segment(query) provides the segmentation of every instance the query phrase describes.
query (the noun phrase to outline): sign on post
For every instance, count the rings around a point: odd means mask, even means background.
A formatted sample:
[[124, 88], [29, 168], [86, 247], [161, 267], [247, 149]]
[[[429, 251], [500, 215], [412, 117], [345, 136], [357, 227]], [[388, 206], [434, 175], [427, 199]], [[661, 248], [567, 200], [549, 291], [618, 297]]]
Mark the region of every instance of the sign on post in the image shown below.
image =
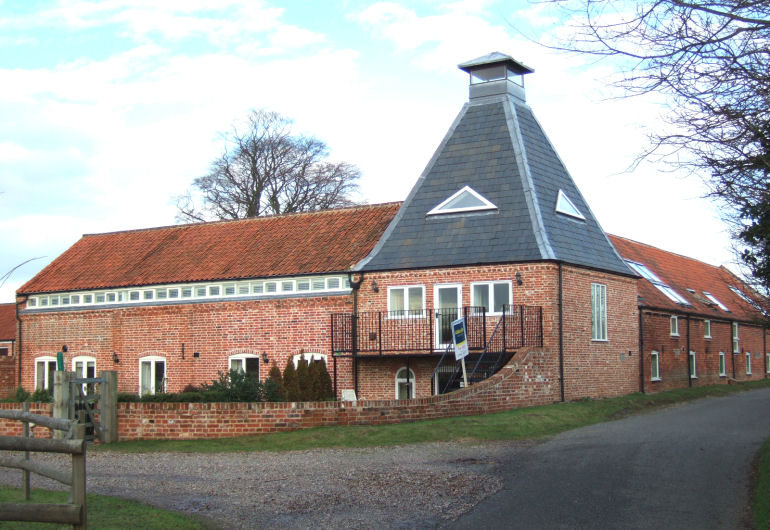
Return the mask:
[[463, 387], [467, 387], [467, 375], [465, 361], [465, 357], [469, 354], [465, 323], [464, 318], [460, 318], [451, 323], [453, 341], [456, 361], [457, 360], [461, 362], [463, 374]]

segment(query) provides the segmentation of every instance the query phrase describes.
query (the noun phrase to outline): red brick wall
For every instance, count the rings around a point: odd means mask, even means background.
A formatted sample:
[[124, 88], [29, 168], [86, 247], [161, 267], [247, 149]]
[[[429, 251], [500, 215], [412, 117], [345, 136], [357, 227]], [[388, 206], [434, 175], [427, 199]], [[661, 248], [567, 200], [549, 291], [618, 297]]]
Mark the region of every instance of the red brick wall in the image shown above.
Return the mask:
[[[643, 339], [645, 371], [645, 392], [654, 392], [678, 388], [687, 387], [689, 374], [687, 345], [689, 336], [689, 350], [696, 353], [696, 378], [691, 379], [692, 386], [702, 386], [727, 383], [731, 380], [745, 381], [766, 378], [765, 343], [762, 336], [767, 332], [758, 326], [739, 323], [739, 344], [741, 352], [734, 355], [732, 343], [732, 322], [711, 319], [711, 337], [706, 339], [704, 318], [679, 314], [679, 336], [671, 336], [670, 331], [670, 318], [675, 314], [643, 310]], [[651, 381], [651, 351], [658, 351], [660, 362], [660, 381]], [[725, 352], [726, 376], [719, 376], [719, 352]], [[746, 351], [752, 354], [752, 375], [746, 374]]]
[[[637, 286], [635, 279], [578, 268], [564, 266], [562, 276], [564, 331], [563, 335], [565, 396], [566, 401], [587, 397], [597, 398], [624, 395], [639, 390], [639, 372]], [[606, 286], [607, 309], [607, 341], [593, 341], [591, 315], [591, 283], [598, 283]]]
[[[332, 425], [365, 425], [384, 424], [496, 412], [514, 408], [551, 403], [559, 400], [558, 375], [550, 372], [553, 365], [541, 350], [521, 352], [520, 359], [513, 360], [496, 375], [471, 387], [448, 394], [402, 401], [393, 400], [345, 402], [281, 403], [118, 403], [118, 426], [120, 440], [217, 438], [260, 434]], [[0, 433], [19, 436], [22, 423], [0, 420]], [[51, 415], [51, 405], [32, 406], [32, 413]], [[3, 409], [19, 409], [20, 404], [0, 404]]]
[[[274, 362], [282, 371], [288, 358], [300, 352], [330, 353], [329, 325], [331, 312], [351, 312], [351, 296], [328, 296], [330, 297], [295, 298], [139, 307], [48, 313], [23, 313], [23, 387], [29, 390], [34, 389], [34, 365], [36, 357], [54, 355], [66, 344], [65, 367], [72, 370], [71, 360], [76, 356], [86, 355], [96, 357], [96, 372], [107, 369], [119, 371], [119, 391], [138, 393], [139, 377], [139, 359], [151, 354], [166, 358], [167, 392], [179, 392], [189, 383], [198, 384], [215, 380], [219, 371], [228, 371], [228, 356], [238, 353], [268, 354], [270, 365], [266, 366], [260, 362], [260, 376], [263, 380]], [[119, 357], [119, 364], [112, 363], [113, 352]]]

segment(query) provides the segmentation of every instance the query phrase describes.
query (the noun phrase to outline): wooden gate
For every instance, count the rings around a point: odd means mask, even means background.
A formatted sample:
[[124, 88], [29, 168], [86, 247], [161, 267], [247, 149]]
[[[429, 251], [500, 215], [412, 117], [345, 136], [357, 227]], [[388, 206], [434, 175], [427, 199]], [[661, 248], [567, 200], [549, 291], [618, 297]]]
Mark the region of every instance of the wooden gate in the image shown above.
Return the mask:
[[72, 420], [85, 426], [85, 434], [86, 440], [93, 440], [97, 438], [104, 443], [117, 442], [117, 371], [102, 371], [96, 378], [76, 378], [74, 372], [56, 372], [54, 374], [54, 417]]

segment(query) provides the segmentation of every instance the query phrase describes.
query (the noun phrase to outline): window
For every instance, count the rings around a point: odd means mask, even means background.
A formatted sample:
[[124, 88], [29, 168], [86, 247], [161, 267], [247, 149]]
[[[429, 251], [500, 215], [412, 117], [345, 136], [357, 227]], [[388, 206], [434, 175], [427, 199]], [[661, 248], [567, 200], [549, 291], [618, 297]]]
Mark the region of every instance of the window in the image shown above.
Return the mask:
[[327, 289], [340, 289], [340, 279], [338, 278], [328, 278], [327, 281]]
[[57, 366], [55, 358], [50, 356], [36, 358], [35, 365], [35, 389], [37, 390], [44, 389], [53, 392], [54, 374]]
[[673, 336], [679, 336], [678, 321], [678, 317], [676, 316], [671, 316], [670, 319], [670, 335]]
[[184, 298], [191, 298], [193, 294], [193, 290], [191, 287], [181, 288], [181, 296]]
[[585, 221], [585, 218], [581, 212], [563, 191], [560, 189], [558, 193], [555, 209], [556, 212], [580, 219]]
[[719, 376], [721, 377], [725, 377], [726, 375], [726, 357], [724, 352], [719, 352]]
[[314, 278], [312, 281], [312, 289], [315, 290], [324, 290], [325, 288], [325, 282], [323, 278]]
[[770, 353], [766, 353], [766, 373], [770, 373]]
[[704, 338], [712, 338], [711, 335], [711, 321], [709, 320], [704, 320]]
[[0, 356], [5, 357], [9, 356], [9, 347], [0, 347]]
[[660, 278], [644, 265], [640, 263], [627, 260], [626, 261], [629, 267], [651, 283], [663, 293], [668, 298], [672, 301], [681, 305], [690, 306], [691, 304], [676, 291], [666, 284]]
[[651, 364], [650, 368], [651, 378], [652, 381], [661, 381], [660, 374], [660, 365], [659, 352], [655, 351], [651, 351]]
[[116, 295], [116, 293], [112, 292], [106, 294], [106, 301], [109, 302], [114, 302], [117, 300]]
[[294, 281], [286, 280], [288, 281], [282, 281], [281, 284], [281, 291], [284, 292], [293, 292], [294, 290]]
[[71, 299], [71, 303], [74, 304], [79, 304], [80, 302], [80, 295], [72, 295]]
[[273, 293], [277, 292], [277, 283], [275, 282], [267, 282], [265, 285], [265, 291], [268, 293]]
[[395, 393], [396, 399], [402, 400], [405, 399], [415, 399], [415, 378], [413, 370], [404, 367], [397, 372], [395, 380]]
[[694, 351], [690, 351], [689, 354], [689, 368], [690, 378], [694, 379], [697, 378], [696, 363], [696, 354]]
[[83, 296], [83, 302], [87, 304], [88, 304], [92, 303], [93, 297], [91, 294], [87, 294]]
[[150, 290], [145, 290], [147, 291], [143, 291], [143, 298], [146, 300], [152, 300], [154, 297], [154, 291]]
[[391, 317], [420, 317], [424, 315], [425, 305], [424, 286], [418, 286], [388, 287], [388, 310]]
[[252, 375], [259, 380], [259, 357], [255, 354], [242, 353], [240, 354], [236, 354], [229, 357], [229, 370], [234, 370], [251, 375]]
[[172, 288], [168, 290], [168, 297], [173, 299], [178, 298], [180, 293], [178, 288]]
[[428, 216], [444, 214], [491, 210], [497, 210], [496, 206], [467, 185], [439, 204], [427, 213]]
[[733, 353], [740, 353], [739, 337], [738, 332], [738, 323], [733, 321], [732, 326], [732, 341]]
[[197, 289], [195, 290], [197, 298], [198, 297], [205, 297], [206, 295], [206, 287], [204, 286], [200, 286], [195, 288]]
[[209, 286], [208, 291], [208, 295], [211, 296], [219, 296], [220, 294], [220, 286]]
[[28, 306], [31, 307], [36, 307], [37, 305], [37, 298], [30, 298], [28, 301]]
[[511, 297], [512, 281], [500, 281], [498, 282], [484, 282], [471, 284], [471, 294], [472, 298], [471, 305], [475, 307], [484, 307], [487, 313], [492, 314], [501, 314], [505, 306], [511, 304]]
[[232, 296], [236, 294], [236, 286], [233, 284], [229, 284], [224, 286], [224, 295], [228, 296]]
[[314, 362], [324, 362], [328, 367], [327, 360], [327, 355], [320, 353], [309, 353], [295, 354], [292, 359], [295, 367], [298, 367], [299, 360], [303, 358], [309, 363]]
[[238, 294], [241, 295], [245, 295], [249, 294], [249, 284], [239, 284], [238, 287]]
[[717, 306], [721, 309], [726, 312], [729, 312], [729, 309], [725, 306], [709, 292], [703, 291], [703, 295], [713, 304]]
[[139, 301], [140, 299], [140, 292], [138, 291], [131, 291], [129, 294], [129, 300], [132, 301]]
[[[96, 378], [96, 360], [94, 357], [84, 356], [78, 356], [72, 359], [72, 367], [76, 378]], [[83, 383], [82, 388], [84, 394], [90, 394], [94, 393], [94, 383], [84, 384]]]
[[161, 393], [165, 392], [166, 384], [166, 362], [163, 357], [151, 356], [140, 358], [139, 375], [139, 383], [140, 395]]
[[607, 320], [606, 297], [606, 285], [593, 283], [591, 285], [591, 307], [592, 329], [592, 340], [597, 341], [607, 341]]
[[752, 357], [750, 352], [746, 352], [745, 356], [746, 358], [746, 374], [751, 376], [752, 372]]
[[159, 289], [157, 290], [156, 291], [156, 298], [160, 300], [166, 299], [168, 294], [166, 289]]
[[302, 279], [304, 280], [298, 280], [297, 283], [297, 290], [300, 291], [309, 291], [310, 289], [311, 283], [310, 285], [310, 280], [306, 279]]

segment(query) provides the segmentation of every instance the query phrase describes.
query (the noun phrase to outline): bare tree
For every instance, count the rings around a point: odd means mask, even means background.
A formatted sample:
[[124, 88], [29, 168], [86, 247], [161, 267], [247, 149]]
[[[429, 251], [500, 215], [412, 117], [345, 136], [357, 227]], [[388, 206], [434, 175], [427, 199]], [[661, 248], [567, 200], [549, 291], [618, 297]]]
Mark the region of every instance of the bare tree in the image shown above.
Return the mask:
[[191, 191], [177, 198], [178, 221], [203, 221], [215, 219], [234, 219], [332, 208], [354, 204], [348, 196], [356, 190], [360, 172], [356, 166], [343, 162], [327, 161], [328, 151], [325, 143], [313, 137], [292, 134], [291, 120], [275, 112], [256, 109], [250, 113], [242, 126], [234, 126], [224, 137], [226, 144], [222, 155], [212, 162], [208, 174], [194, 179], [193, 186], [202, 199], [202, 205], [196, 204]]
[[651, 144], [639, 158], [657, 157], [678, 167], [683, 167], [703, 177], [709, 187], [709, 195], [722, 204], [725, 219], [732, 223], [734, 237], [744, 262], [761, 286], [770, 290], [770, 183], [770, 2], [755, 0], [710, 1], [656, 0], [630, 2], [607, 0], [555, 0], [567, 13], [574, 26], [571, 39], [561, 45], [564, 49], [619, 59], [622, 73], [616, 84], [627, 95], [654, 93], [666, 95], [669, 103], [665, 125], [651, 137]]

